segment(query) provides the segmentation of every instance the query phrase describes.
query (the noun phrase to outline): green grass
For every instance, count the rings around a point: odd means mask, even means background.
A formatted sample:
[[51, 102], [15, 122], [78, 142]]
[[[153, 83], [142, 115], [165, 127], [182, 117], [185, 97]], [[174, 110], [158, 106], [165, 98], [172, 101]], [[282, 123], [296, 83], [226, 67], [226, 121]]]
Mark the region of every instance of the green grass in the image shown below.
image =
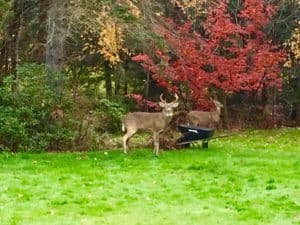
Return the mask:
[[207, 150], [197, 148], [162, 152], [158, 158], [154, 157], [151, 150], [135, 149], [126, 156], [120, 151], [104, 151], [84, 153], [50, 153], [32, 154], [26, 153], [12, 154], [4, 153], [0, 154], [0, 225], [31, 225], [35, 224], [52, 225], [89, 225], [196, 225], [200, 224], [209, 225], [219, 224], [237, 225], [241, 224], [258, 225], [270, 224], [271, 225], [300, 224], [300, 129], [283, 129], [285, 130], [257, 131], [249, 132], [227, 138], [211, 141]]

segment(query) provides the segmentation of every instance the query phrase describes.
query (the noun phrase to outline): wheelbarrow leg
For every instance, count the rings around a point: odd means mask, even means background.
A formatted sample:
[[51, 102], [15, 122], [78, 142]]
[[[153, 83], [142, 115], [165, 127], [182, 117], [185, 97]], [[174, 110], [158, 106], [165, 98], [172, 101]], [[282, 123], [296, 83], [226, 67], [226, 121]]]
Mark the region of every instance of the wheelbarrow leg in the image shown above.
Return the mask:
[[208, 142], [209, 141], [206, 140], [202, 141], [202, 148], [208, 148]]

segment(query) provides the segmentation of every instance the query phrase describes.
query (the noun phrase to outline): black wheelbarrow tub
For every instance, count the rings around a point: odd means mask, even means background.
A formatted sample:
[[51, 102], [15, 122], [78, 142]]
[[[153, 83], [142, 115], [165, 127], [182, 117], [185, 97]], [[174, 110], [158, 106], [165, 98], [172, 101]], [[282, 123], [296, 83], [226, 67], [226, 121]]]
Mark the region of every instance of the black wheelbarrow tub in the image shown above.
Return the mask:
[[194, 141], [202, 140], [206, 142], [213, 136], [214, 130], [209, 128], [203, 127], [192, 126], [186, 125], [179, 125], [178, 127], [183, 136], [177, 140], [177, 144], [183, 145], [186, 144], [190, 143]]

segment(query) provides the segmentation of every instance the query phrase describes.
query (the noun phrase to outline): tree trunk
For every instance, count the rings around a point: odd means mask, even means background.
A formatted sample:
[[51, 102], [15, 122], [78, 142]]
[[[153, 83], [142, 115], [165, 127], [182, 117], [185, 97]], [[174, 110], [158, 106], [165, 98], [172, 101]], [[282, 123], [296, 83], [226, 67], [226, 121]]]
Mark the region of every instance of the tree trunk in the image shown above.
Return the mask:
[[8, 72], [8, 58], [7, 49], [7, 45], [3, 44], [3, 46], [0, 51], [0, 85], [2, 84], [4, 77]]
[[220, 96], [220, 100], [223, 105], [221, 116], [222, 116], [222, 121], [223, 129], [229, 129], [229, 123], [228, 112], [227, 101], [227, 97], [225, 93], [223, 91]]
[[46, 64], [48, 72], [47, 75], [47, 83], [48, 87], [56, 93], [57, 97], [62, 97], [63, 81], [63, 74], [62, 74], [65, 58], [64, 60], [65, 55], [64, 46], [68, 31], [67, 26], [66, 8], [66, 4], [65, 0], [52, 0], [49, 6], [48, 17], [47, 32], [46, 55]]
[[126, 95], [128, 94], [128, 89], [127, 74], [125, 70], [124, 79], [123, 94]]
[[113, 92], [112, 91], [112, 70], [108, 63], [108, 62], [105, 61], [103, 67], [104, 65], [104, 76], [105, 84], [106, 96], [107, 98], [111, 97]]
[[45, 56], [46, 48], [45, 50], [47, 39], [47, 30], [46, 30], [48, 15], [50, 0], [40, 0], [38, 3], [38, 21], [39, 27], [37, 32], [34, 38], [33, 44], [33, 48], [31, 51], [31, 56], [34, 61], [40, 63], [45, 63]]
[[120, 94], [121, 83], [121, 79], [125, 76], [125, 71], [121, 63], [119, 63], [116, 68], [115, 71], [114, 76], [115, 80], [114, 78], [115, 84], [115, 94], [116, 96]]
[[296, 85], [295, 86], [296, 97], [295, 108], [296, 125], [299, 126], [300, 126], [300, 77], [297, 77], [295, 80]]
[[296, 125], [299, 126], [300, 126], [300, 100], [299, 100], [295, 103], [295, 107], [296, 121]]
[[23, 17], [22, 10], [22, 3], [17, 0], [14, 0], [12, 4], [13, 16], [9, 24], [8, 29], [8, 36], [9, 40], [7, 41], [6, 56], [6, 60], [7, 60], [6, 64], [7, 68], [6, 67], [6, 72], [11, 74], [13, 75], [13, 79], [14, 81], [11, 87], [12, 91], [15, 91], [17, 88], [17, 76], [16, 69], [18, 61], [19, 42], [21, 19]]
[[110, 73], [106, 73], [105, 76], [105, 81], [106, 97], [108, 98], [112, 96], [112, 80], [111, 75]]
[[164, 5], [165, 17], [169, 17], [169, 13], [170, 15], [169, 11], [170, 5], [168, 0], [165, 0], [163, 1]]
[[128, 79], [127, 74], [129, 61], [127, 58], [125, 61], [124, 59], [124, 63], [123, 70], [124, 68], [123, 85], [123, 94], [124, 96], [128, 94]]

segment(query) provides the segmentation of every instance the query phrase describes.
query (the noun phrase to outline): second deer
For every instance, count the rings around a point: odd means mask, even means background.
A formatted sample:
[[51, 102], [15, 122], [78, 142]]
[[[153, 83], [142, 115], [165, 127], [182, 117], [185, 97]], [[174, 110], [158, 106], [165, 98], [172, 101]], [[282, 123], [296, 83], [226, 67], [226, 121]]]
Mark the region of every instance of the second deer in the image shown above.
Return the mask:
[[215, 100], [213, 100], [213, 102], [216, 108], [215, 110], [210, 112], [202, 111], [192, 111], [187, 114], [187, 120], [190, 125], [199, 126], [205, 127], [214, 128], [218, 125], [220, 118], [221, 113], [221, 109], [223, 106], [219, 101]]

